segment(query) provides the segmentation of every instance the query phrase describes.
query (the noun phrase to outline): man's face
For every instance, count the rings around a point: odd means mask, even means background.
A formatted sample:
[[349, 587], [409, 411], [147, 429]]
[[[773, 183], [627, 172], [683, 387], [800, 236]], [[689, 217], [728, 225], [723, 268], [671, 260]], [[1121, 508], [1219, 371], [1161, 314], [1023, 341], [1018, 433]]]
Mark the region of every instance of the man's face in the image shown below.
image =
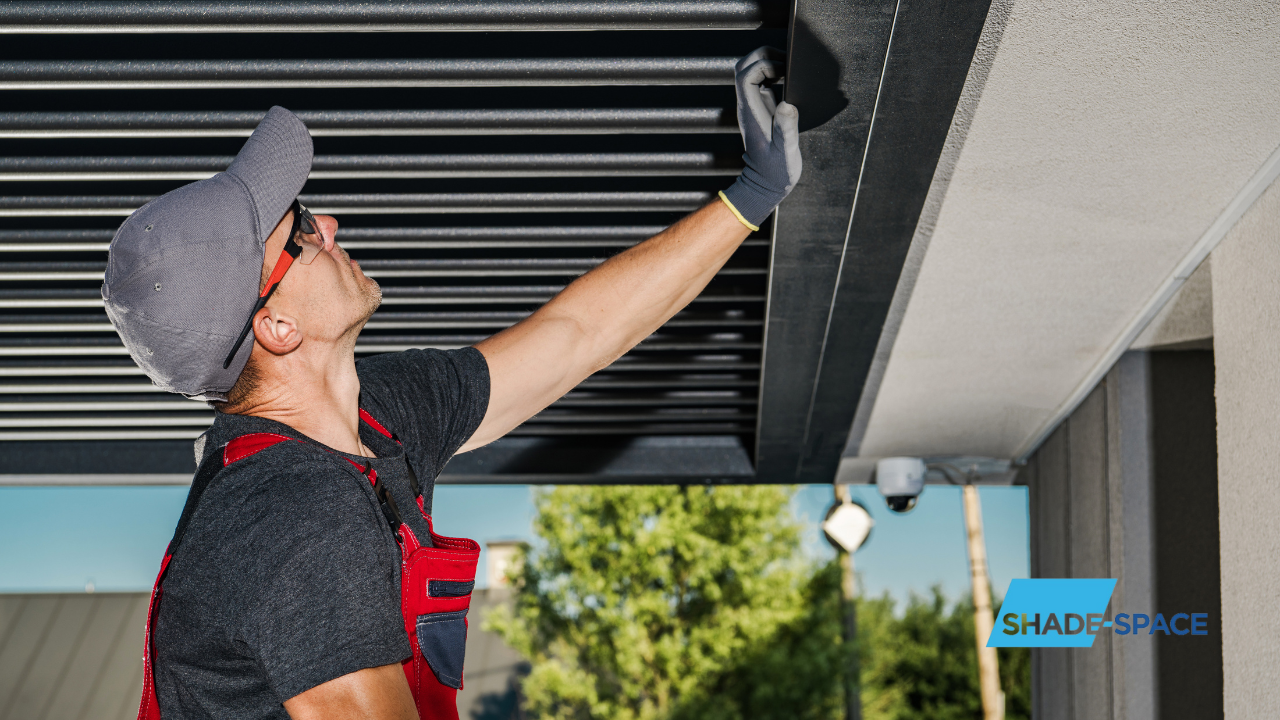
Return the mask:
[[[353, 340], [381, 302], [381, 290], [377, 282], [365, 275], [358, 265], [335, 241], [338, 224], [332, 216], [316, 215], [316, 219], [326, 240], [326, 250], [319, 253], [308, 266], [296, 261], [288, 269], [268, 305], [295, 318], [305, 339], [335, 341], [345, 338]], [[263, 278], [268, 277], [280, 257], [293, 224], [293, 211], [289, 210], [266, 242]]]

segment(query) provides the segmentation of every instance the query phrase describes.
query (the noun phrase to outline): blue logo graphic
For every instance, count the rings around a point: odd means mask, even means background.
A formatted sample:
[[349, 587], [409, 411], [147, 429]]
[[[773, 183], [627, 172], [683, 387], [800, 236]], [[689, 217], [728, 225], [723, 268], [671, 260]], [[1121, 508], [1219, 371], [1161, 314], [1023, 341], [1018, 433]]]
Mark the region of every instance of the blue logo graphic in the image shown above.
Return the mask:
[[1013, 579], [1010, 585], [994, 629], [987, 642], [987, 647], [1090, 647], [1101, 627], [1110, 627], [1112, 623], [1103, 619], [1117, 580], [1113, 579]]
[[1015, 579], [1011, 583], [995, 627], [988, 640], [987, 647], [1091, 647], [1095, 636], [1107, 630], [1118, 636], [1150, 635], [1205, 636], [1210, 634], [1209, 614], [1178, 612], [1166, 619], [1164, 614], [1116, 613], [1113, 619], [1107, 619], [1106, 612], [1116, 583], [1116, 579]]

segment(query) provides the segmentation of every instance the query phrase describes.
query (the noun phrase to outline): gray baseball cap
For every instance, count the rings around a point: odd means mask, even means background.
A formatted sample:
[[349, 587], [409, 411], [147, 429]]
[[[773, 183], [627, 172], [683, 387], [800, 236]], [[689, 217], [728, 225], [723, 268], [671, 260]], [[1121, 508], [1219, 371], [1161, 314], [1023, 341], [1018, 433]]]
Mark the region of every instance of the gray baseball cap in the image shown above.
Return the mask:
[[133, 359], [159, 388], [200, 399], [224, 400], [250, 357], [253, 342], [244, 342], [227, 369], [222, 364], [258, 299], [266, 240], [306, 183], [313, 157], [313, 144], [306, 126], [291, 112], [277, 105], [267, 113], [226, 171], [167, 193], [139, 208], [124, 221], [111, 242], [102, 293], [107, 314]]

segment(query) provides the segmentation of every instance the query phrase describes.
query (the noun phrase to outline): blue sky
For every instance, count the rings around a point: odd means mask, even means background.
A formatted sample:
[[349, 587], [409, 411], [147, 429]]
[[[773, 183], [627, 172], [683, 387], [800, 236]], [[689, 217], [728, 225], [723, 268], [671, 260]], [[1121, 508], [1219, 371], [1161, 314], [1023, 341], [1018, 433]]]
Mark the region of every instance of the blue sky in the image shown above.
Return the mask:
[[[904, 515], [889, 511], [875, 486], [851, 486], [851, 495], [868, 509], [876, 524], [866, 542], [855, 554], [855, 569], [862, 594], [877, 597], [887, 591], [901, 606], [912, 592], [923, 595], [936, 583], [951, 600], [969, 593], [970, 583], [960, 487], [928, 485], [914, 509]], [[991, 486], [979, 489], [993, 593], [1002, 598], [1012, 579], [1029, 577], [1029, 521], [1026, 487]], [[832, 487], [825, 485], [802, 486], [792, 503], [798, 517], [806, 520], [805, 550], [812, 555], [825, 558], [835, 556], [818, 527], [832, 501]]]
[[[149, 590], [186, 496], [186, 487], [0, 487], [0, 592], [84, 592], [89, 584], [98, 592], [136, 592]], [[877, 525], [854, 559], [863, 593], [878, 596], [887, 591], [901, 602], [912, 592], [922, 594], [937, 583], [951, 599], [968, 592], [969, 583], [959, 488], [929, 485], [913, 512], [898, 516], [887, 509], [873, 486], [853, 486], [853, 496], [869, 509]], [[504, 539], [531, 539], [532, 504], [529, 486], [445, 486], [436, 487], [435, 522], [438, 533], [473, 538], [481, 542]], [[995, 594], [1003, 596], [1010, 579], [1029, 576], [1027, 501], [1025, 487], [985, 487], [981, 492], [990, 566]], [[791, 507], [805, 526], [804, 552], [816, 559], [833, 556], [818, 526], [832, 498], [831, 485], [812, 485], [799, 487]], [[483, 586], [483, 568], [478, 578]]]

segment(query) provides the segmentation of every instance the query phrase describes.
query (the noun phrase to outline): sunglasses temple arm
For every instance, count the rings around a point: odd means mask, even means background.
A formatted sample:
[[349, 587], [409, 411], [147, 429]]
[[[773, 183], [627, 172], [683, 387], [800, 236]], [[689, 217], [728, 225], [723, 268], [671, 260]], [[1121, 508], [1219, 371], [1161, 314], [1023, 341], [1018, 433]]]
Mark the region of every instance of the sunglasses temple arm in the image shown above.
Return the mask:
[[278, 286], [278, 282], [271, 286], [269, 290], [259, 298], [241, 331], [238, 338], [223, 363], [223, 368], [227, 369], [250, 332], [252, 328], [253, 320], [257, 312], [263, 308]]

